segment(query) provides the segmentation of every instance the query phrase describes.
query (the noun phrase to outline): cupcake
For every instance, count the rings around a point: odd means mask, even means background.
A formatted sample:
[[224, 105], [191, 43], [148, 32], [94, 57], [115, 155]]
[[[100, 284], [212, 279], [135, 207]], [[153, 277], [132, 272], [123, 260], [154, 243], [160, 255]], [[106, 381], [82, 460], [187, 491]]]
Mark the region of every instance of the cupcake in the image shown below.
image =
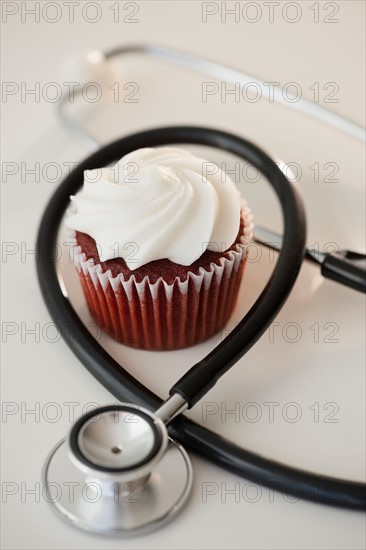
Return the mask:
[[65, 225], [72, 231], [73, 256], [90, 312], [99, 326], [116, 340], [128, 346], [152, 350], [169, 350], [187, 347], [206, 340], [223, 329], [234, 308], [247, 256], [247, 247], [252, 235], [253, 226], [250, 212], [232, 180], [216, 166], [206, 178], [206, 169], [214, 165], [182, 149], [166, 147], [140, 149], [125, 156], [113, 166], [84, 172], [84, 188], [75, 196], [71, 197], [73, 207]]

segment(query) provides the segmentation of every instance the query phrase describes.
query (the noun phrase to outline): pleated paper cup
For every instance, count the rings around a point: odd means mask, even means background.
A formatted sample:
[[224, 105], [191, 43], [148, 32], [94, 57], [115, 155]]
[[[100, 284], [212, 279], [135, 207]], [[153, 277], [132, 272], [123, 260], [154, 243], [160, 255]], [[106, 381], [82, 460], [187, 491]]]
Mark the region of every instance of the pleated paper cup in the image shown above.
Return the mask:
[[110, 270], [103, 270], [102, 265], [95, 263], [93, 259], [87, 259], [81, 248], [76, 242], [75, 233], [71, 234], [73, 257], [91, 315], [100, 327], [117, 341], [132, 347], [150, 350], [171, 350], [187, 347], [206, 340], [224, 328], [234, 308], [247, 256], [247, 250], [253, 234], [252, 216], [249, 208], [243, 203], [241, 213], [244, 224], [242, 234], [233, 248], [223, 253], [217, 264], [212, 262], [208, 268], [199, 268], [198, 273], [188, 272], [185, 281], [176, 277], [173, 283], [169, 284], [161, 277], [152, 284], [147, 275], [139, 283], [132, 272], [128, 279], [121, 273], [113, 277]]

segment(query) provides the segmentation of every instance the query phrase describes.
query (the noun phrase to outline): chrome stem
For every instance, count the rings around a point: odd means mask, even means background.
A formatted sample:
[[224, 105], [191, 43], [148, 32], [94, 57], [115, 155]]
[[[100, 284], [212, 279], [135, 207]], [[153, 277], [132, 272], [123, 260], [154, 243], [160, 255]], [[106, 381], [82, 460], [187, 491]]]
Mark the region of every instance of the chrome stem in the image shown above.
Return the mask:
[[164, 424], [168, 424], [171, 421], [177, 416], [183, 412], [188, 408], [188, 403], [183, 397], [176, 393], [169, 397], [159, 408], [154, 414], [164, 422]]

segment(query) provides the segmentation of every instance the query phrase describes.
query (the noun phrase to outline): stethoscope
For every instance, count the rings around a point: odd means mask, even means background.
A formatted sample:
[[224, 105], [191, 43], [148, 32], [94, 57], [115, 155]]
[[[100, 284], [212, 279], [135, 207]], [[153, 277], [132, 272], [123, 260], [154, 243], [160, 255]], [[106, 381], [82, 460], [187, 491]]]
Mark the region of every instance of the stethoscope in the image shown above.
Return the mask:
[[[363, 509], [366, 504], [365, 486], [361, 483], [336, 479], [288, 467], [241, 448], [217, 434], [183, 416], [184, 411], [194, 406], [218, 381], [260, 338], [283, 306], [295, 282], [305, 254], [306, 224], [303, 204], [295, 186], [289, 180], [276, 162], [257, 146], [235, 135], [211, 128], [189, 127], [167, 127], [140, 132], [120, 139], [99, 149], [76, 167], [58, 187], [48, 204], [42, 217], [37, 240], [37, 271], [43, 297], [51, 315], [68, 345], [84, 365], [121, 403], [91, 411], [77, 420], [66, 439], [57, 444], [46, 460], [43, 471], [43, 480], [48, 500], [55, 512], [68, 522], [81, 528], [104, 534], [111, 533], [126, 535], [145, 533], [162, 525], [175, 516], [188, 500], [193, 481], [193, 472], [190, 460], [182, 445], [231, 471], [249, 480], [300, 498], [346, 508]], [[266, 177], [280, 202], [284, 225], [281, 250], [271, 277], [256, 302], [240, 322], [220, 344], [203, 359], [193, 366], [170, 389], [168, 398], [163, 401], [135, 379], [100, 346], [80, 319], [69, 301], [56, 258], [56, 246], [59, 228], [69, 203], [69, 196], [75, 194], [82, 186], [84, 170], [104, 167], [138, 148], [184, 143], [209, 146], [229, 152], [250, 163]], [[200, 70], [219, 66], [187, 54], [179, 54], [188, 66], [190, 61]], [[177, 60], [177, 51], [139, 46], [139, 52], [167, 54], [169, 59]], [[111, 51], [105, 58], [136, 50], [134, 46]], [[66, 482], [72, 491], [56, 491]], [[348, 133], [355, 132], [354, 124], [346, 122]], [[338, 116], [327, 121], [339, 127]], [[75, 123], [66, 118], [68, 125], [76, 129]], [[224, 67], [227, 75], [232, 71]]]

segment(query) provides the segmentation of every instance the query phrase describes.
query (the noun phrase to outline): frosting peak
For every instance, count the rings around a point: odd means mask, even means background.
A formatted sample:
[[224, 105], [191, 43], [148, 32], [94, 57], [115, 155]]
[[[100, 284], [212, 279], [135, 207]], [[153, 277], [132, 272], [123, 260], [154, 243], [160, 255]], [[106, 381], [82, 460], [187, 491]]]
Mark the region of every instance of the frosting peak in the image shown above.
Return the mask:
[[84, 184], [82, 190], [71, 198], [75, 208], [65, 224], [70, 228], [88, 234], [96, 241], [101, 262], [118, 257], [124, 258], [129, 269], [133, 270], [151, 261], [165, 258], [182, 265], [190, 265], [202, 255], [206, 249], [224, 251], [232, 245], [238, 234], [240, 222], [240, 195], [233, 181], [216, 166], [212, 169], [213, 164], [201, 159], [182, 149], [169, 147], [139, 149], [125, 156], [113, 166], [84, 172]]

